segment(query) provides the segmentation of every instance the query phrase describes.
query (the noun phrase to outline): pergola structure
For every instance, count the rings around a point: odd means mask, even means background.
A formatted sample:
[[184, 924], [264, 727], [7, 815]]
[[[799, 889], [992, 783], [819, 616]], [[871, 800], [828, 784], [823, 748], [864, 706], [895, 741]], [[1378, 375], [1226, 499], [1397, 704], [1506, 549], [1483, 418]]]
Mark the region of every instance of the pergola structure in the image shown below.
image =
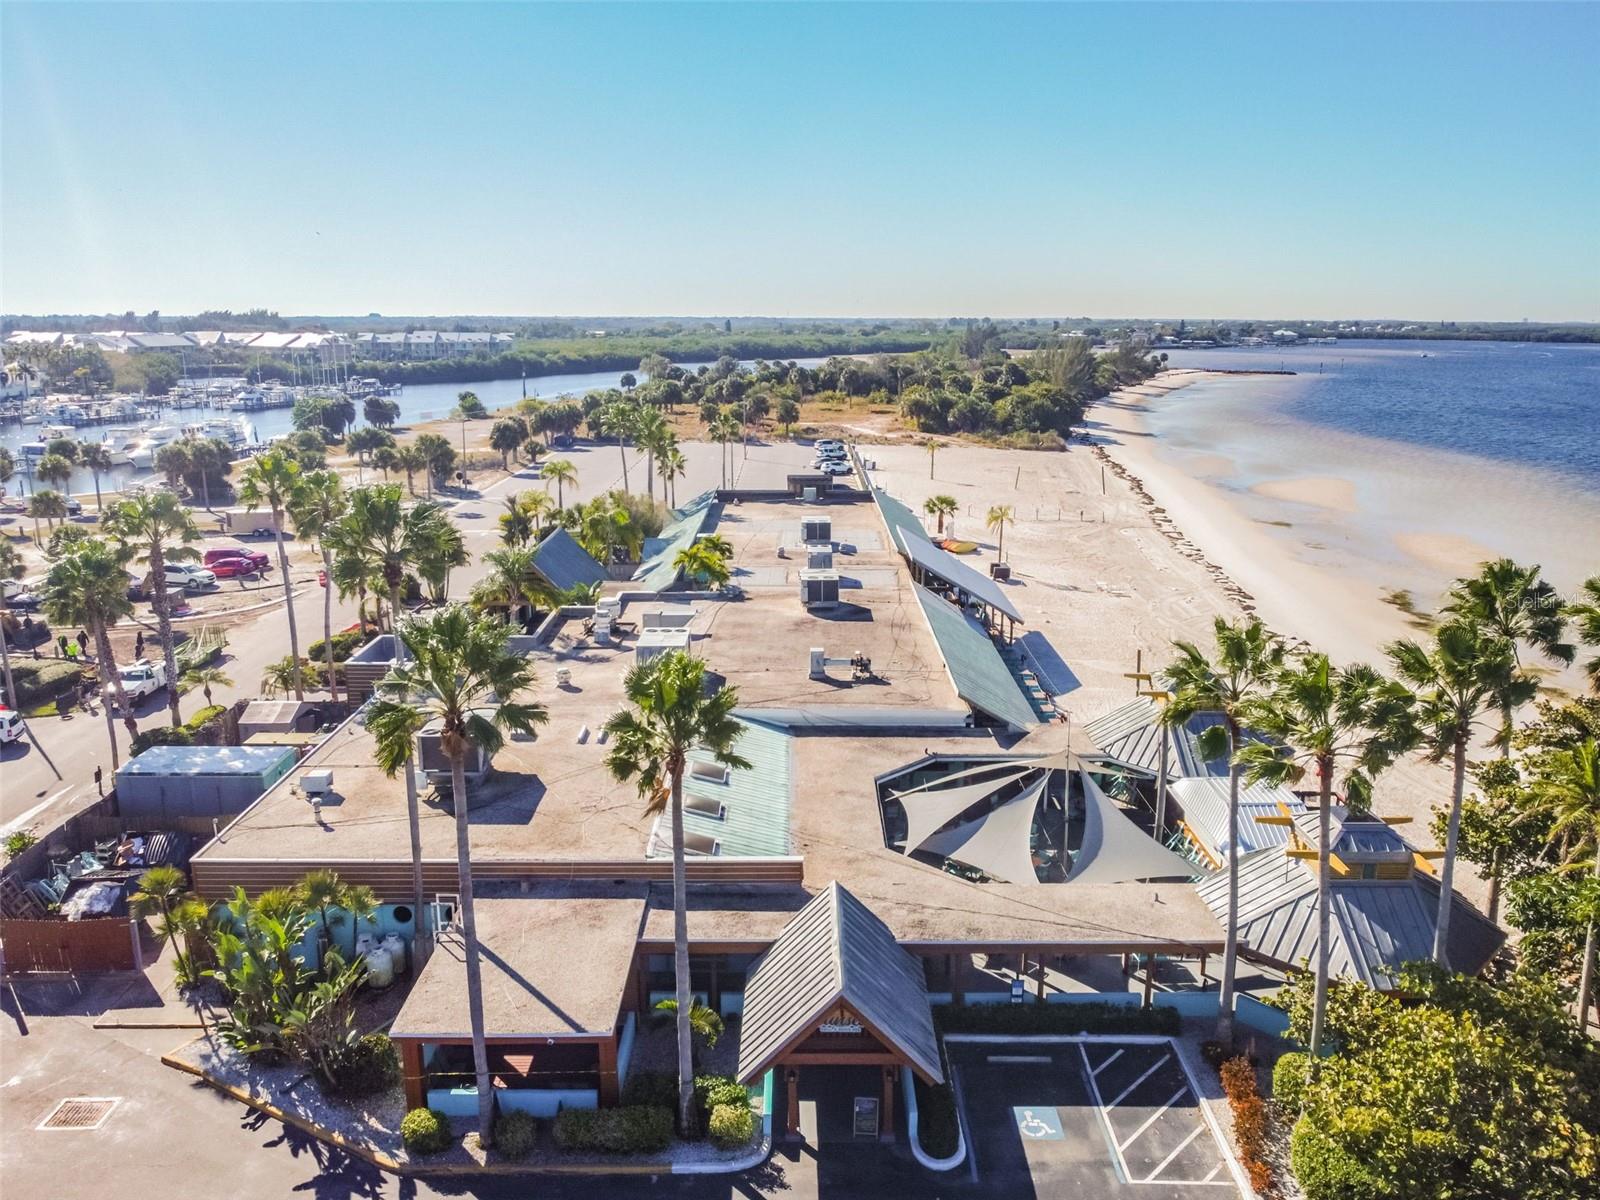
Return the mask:
[[882, 1072], [880, 1135], [892, 1139], [895, 1077], [903, 1066], [928, 1083], [943, 1082], [941, 1058], [932, 1022], [922, 962], [900, 946], [888, 926], [836, 881], [806, 904], [784, 928], [747, 981], [742, 1021], [738, 1078], [747, 1085], [772, 1068], [780, 1070], [787, 1094], [786, 1132], [791, 1138], [799, 1135], [798, 1071], [809, 1066], [879, 1066]]

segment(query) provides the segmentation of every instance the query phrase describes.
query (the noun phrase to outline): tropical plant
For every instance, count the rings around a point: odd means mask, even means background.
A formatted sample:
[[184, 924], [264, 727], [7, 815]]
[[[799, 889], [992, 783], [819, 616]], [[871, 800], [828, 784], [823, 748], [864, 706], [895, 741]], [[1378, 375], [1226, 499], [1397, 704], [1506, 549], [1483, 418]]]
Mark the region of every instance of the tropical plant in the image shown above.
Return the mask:
[[89, 630], [95, 643], [97, 664], [102, 681], [110, 686], [114, 702], [103, 706], [113, 770], [120, 766], [113, 708], [127, 714], [127, 722], [136, 729], [109, 640], [108, 629], [133, 610], [127, 594], [126, 552], [96, 537], [75, 546], [51, 566], [42, 589], [43, 608], [50, 620], [57, 625], [75, 625]]
[[349, 953], [352, 959], [356, 956], [356, 942], [361, 923], [371, 918], [377, 907], [377, 896], [368, 886], [346, 882], [332, 869], [320, 869], [307, 873], [296, 886], [308, 911], [316, 911], [318, 928], [319, 962], [324, 961], [329, 948], [338, 948], [334, 933], [335, 929], [348, 923], [351, 928]]
[[527, 436], [527, 430], [520, 420], [512, 418], [500, 418], [491, 427], [489, 437], [490, 447], [501, 454], [502, 469], [509, 468], [509, 458], [521, 447]]
[[620, 400], [607, 404], [600, 412], [600, 429], [603, 435], [617, 439], [623, 474], [623, 492], [631, 491], [628, 480], [628, 467], [626, 453], [627, 441], [637, 430], [639, 413], [635, 405]]
[[959, 508], [959, 504], [955, 498], [947, 495], [935, 495], [924, 501], [923, 511], [929, 515], [936, 517], [937, 523], [936, 531], [938, 535], [943, 536], [946, 517], [955, 515]]
[[428, 523], [423, 530], [423, 536], [416, 562], [417, 575], [426, 586], [429, 600], [434, 605], [444, 604], [448, 596], [449, 579], [454, 568], [467, 565], [470, 559], [460, 527], [446, 517]]
[[333, 524], [331, 536], [337, 558], [347, 563], [342, 575], [372, 582], [381, 588], [390, 606], [390, 627], [397, 628], [407, 580], [415, 578], [425, 558], [445, 547], [446, 536], [439, 526], [453, 528], [442, 506], [428, 501], [406, 506], [404, 493], [398, 484], [375, 484], [351, 489], [347, 495], [348, 511]]
[[[414, 444], [400, 446], [394, 455], [395, 469], [405, 472], [407, 492], [415, 497], [414, 477], [417, 472], [429, 472], [430, 461], [424, 447]], [[428, 495], [432, 494], [431, 473], [426, 476]]]
[[1221, 722], [1207, 727], [1199, 737], [1199, 749], [1207, 759], [1227, 761], [1229, 768], [1229, 825], [1227, 855], [1229, 882], [1217, 1039], [1226, 1045], [1232, 1042], [1234, 991], [1237, 957], [1239, 892], [1239, 786], [1243, 768], [1236, 755], [1242, 744], [1246, 718], [1275, 681], [1284, 659], [1284, 645], [1257, 617], [1231, 624], [1219, 616], [1214, 623], [1215, 656], [1210, 658], [1191, 641], [1175, 641], [1176, 658], [1163, 672], [1172, 697], [1160, 712], [1163, 724], [1179, 728], [1199, 714], [1217, 714]]
[[38, 521], [43, 517], [52, 529], [56, 519], [64, 520], [69, 514], [66, 498], [53, 489], [39, 489], [34, 491], [30, 497], [28, 511], [34, 522], [36, 544], [41, 542]]
[[72, 462], [63, 455], [48, 453], [41, 457], [35, 468], [35, 474], [40, 480], [59, 488], [66, 484], [71, 476], [73, 468]]
[[[195, 895], [184, 895], [172, 906], [165, 919], [164, 936], [177, 947], [174, 951], [174, 975], [180, 989], [196, 988], [205, 976], [202, 964], [205, 959], [203, 949], [212, 926], [210, 905]], [[200, 1027], [205, 1028], [204, 1004], [197, 996], [193, 1001]]]
[[244, 470], [238, 492], [239, 499], [247, 510], [253, 511], [264, 506], [270, 511], [284, 596], [290, 643], [290, 657], [295, 669], [293, 688], [296, 701], [304, 698], [303, 682], [299, 672], [300, 655], [291, 575], [283, 538], [283, 524], [286, 513], [297, 501], [302, 482], [302, 469], [299, 463], [279, 449], [271, 449], [254, 459]]
[[[1477, 576], [1456, 580], [1441, 610], [1446, 614], [1478, 624], [1509, 643], [1520, 667], [1520, 646], [1524, 644], [1563, 665], [1574, 662], [1576, 648], [1563, 640], [1567, 618], [1562, 602], [1551, 585], [1540, 577], [1540, 566], [1522, 567], [1506, 557], [1483, 564]], [[1520, 671], [1507, 677], [1507, 689], [1495, 697], [1503, 719], [1495, 742], [1504, 757], [1509, 757], [1517, 697], [1527, 698]]]
[[676, 506], [676, 481], [687, 474], [687, 460], [682, 451], [674, 444], [663, 450], [658, 459], [657, 472], [662, 480], [665, 500], [669, 505]]
[[570, 484], [575, 486], [578, 478], [576, 468], [571, 461], [564, 459], [548, 459], [541, 468], [541, 476], [546, 483], [555, 482], [557, 489], [556, 506], [564, 509], [564, 486]]
[[1598, 652], [1584, 664], [1584, 670], [1588, 677], [1591, 690], [1600, 695], [1600, 574], [1586, 578], [1582, 585], [1582, 600], [1567, 604], [1566, 613], [1574, 623], [1580, 640], [1587, 646]]
[[702, 542], [695, 542], [681, 550], [674, 557], [673, 566], [691, 579], [700, 587], [722, 588], [729, 582], [731, 575], [727, 558]]
[[418, 436], [412, 446], [420, 453], [426, 465], [426, 479], [430, 498], [436, 482], [442, 485], [447, 479], [457, 460], [457, 452], [447, 439], [437, 434], [423, 433]]
[[191, 446], [187, 441], [173, 441], [158, 449], [153, 460], [154, 468], [163, 475], [168, 485], [174, 489], [178, 488], [192, 467]]
[[[329, 538], [347, 507], [347, 499], [340, 476], [330, 469], [305, 473], [290, 498], [289, 513], [298, 538], [316, 540], [323, 565], [323, 608], [324, 644], [332, 642], [332, 603], [334, 589], [334, 542]], [[337, 673], [330, 662], [326, 675], [330, 701], [338, 703]]]
[[642, 547], [645, 535], [635, 518], [624, 493], [612, 491], [591, 500], [573, 510], [576, 522], [576, 538], [586, 551], [603, 564], [609, 565], [616, 559], [616, 550], [621, 549], [630, 561], [636, 558]]
[[693, 1128], [694, 1114], [690, 973], [688, 940], [682, 785], [690, 751], [698, 749], [729, 768], [746, 768], [749, 764], [733, 750], [744, 728], [731, 714], [737, 703], [737, 690], [729, 686], [707, 693], [705, 662], [676, 650], [631, 669], [623, 681], [627, 707], [610, 717], [605, 727], [612, 744], [605, 761], [613, 776], [623, 783], [633, 779], [648, 814], [669, 816], [672, 857], [674, 925], [674, 954], [680, 1124], [685, 1133]]
[[[1596, 888], [1600, 888], [1600, 744], [1593, 735], [1570, 749], [1550, 751], [1536, 757], [1529, 787], [1534, 810], [1549, 817], [1550, 843], [1563, 849], [1563, 866], [1569, 870], [1585, 869], [1591, 859]], [[1591, 899], [1580, 963], [1576, 1011], [1581, 1029], [1587, 1030], [1590, 1004], [1593, 999], [1597, 920], [1596, 903]]]
[[135, 913], [142, 916], [159, 915], [163, 923], [162, 936], [168, 936], [169, 931], [165, 926], [173, 907], [188, 889], [188, 881], [183, 871], [169, 864], [149, 868], [139, 876], [136, 891], [129, 896], [129, 903]]
[[401, 626], [400, 639], [411, 658], [398, 661], [384, 682], [383, 695], [369, 708], [368, 725], [375, 737], [377, 762], [388, 773], [401, 769], [410, 757], [418, 713], [427, 714], [438, 727], [441, 747], [451, 765], [451, 794], [455, 820], [459, 879], [458, 888], [481, 1137], [492, 1136], [493, 1097], [489, 1085], [480, 963], [474, 915], [467, 784], [464, 765], [469, 751], [492, 755], [502, 747], [507, 733], [529, 735], [547, 719], [544, 706], [518, 698], [534, 683], [531, 661], [508, 650], [506, 625], [477, 617], [458, 604]]
[[795, 399], [786, 396], [779, 399], [775, 408], [775, 418], [784, 427], [785, 436], [792, 436], [793, 426], [799, 421], [801, 413], [800, 406]]
[[1411, 695], [1405, 687], [1383, 678], [1365, 664], [1336, 669], [1324, 653], [1305, 653], [1284, 667], [1272, 684], [1272, 691], [1249, 708], [1248, 725], [1268, 739], [1248, 742], [1236, 752], [1251, 781], [1296, 786], [1314, 775], [1319, 792], [1318, 825], [1318, 939], [1314, 964], [1315, 1004], [1308, 1049], [1313, 1065], [1321, 1049], [1331, 954], [1331, 814], [1336, 783], [1349, 810], [1368, 808], [1373, 778], [1414, 745], [1417, 735], [1411, 721]]
[[1437, 626], [1427, 647], [1409, 639], [1394, 642], [1386, 649], [1399, 677], [1418, 694], [1415, 714], [1422, 745], [1430, 762], [1451, 761], [1453, 784], [1440, 881], [1441, 895], [1434, 935], [1433, 957], [1439, 965], [1446, 966], [1454, 873], [1467, 767], [1467, 752], [1482, 715], [1510, 703], [1513, 707], [1533, 697], [1535, 682], [1518, 670], [1514, 650], [1508, 640], [1477, 623], [1457, 617]]
[[96, 512], [103, 511], [100, 481], [102, 473], [109, 471], [114, 466], [109, 448], [98, 442], [80, 442], [79, 457], [80, 463], [91, 472], [96, 498]]
[[[694, 998], [691, 1004], [688, 1024], [693, 1038], [697, 1040], [691, 1055], [691, 1063], [696, 1076], [699, 1070], [698, 1044], [703, 1044], [707, 1050], [714, 1049], [724, 1030], [724, 1021], [714, 1009]], [[674, 996], [660, 999], [654, 1006], [656, 1011], [669, 1015], [675, 1020], [678, 1009], [678, 1001]]]
[[535, 552], [523, 546], [485, 553], [481, 560], [489, 571], [473, 590], [471, 603], [481, 611], [504, 609], [506, 623], [510, 624], [516, 609], [523, 605], [535, 606], [554, 604], [556, 599], [535, 568]]
[[998, 534], [997, 561], [1004, 561], [1004, 539], [1006, 527], [1015, 523], [1015, 513], [1012, 505], [996, 505], [989, 508], [986, 518], [986, 528]]
[[[101, 523], [108, 533], [121, 541], [134, 559], [147, 565], [167, 679], [171, 681], [178, 677], [171, 613], [170, 591], [166, 575], [166, 563], [171, 562], [196, 562], [201, 554], [191, 545], [201, 537], [190, 513], [172, 492], [155, 492], [127, 499], [116, 505]], [[182, 725], [179, 696], [176, 686], [167, 689], [170, 726]]]
[[633, 434], [637, 446], [645, 451], [647, 459], [645, 473], [647, 488], [647, 496], [653, 499], [657, 457], [675, 444], [676, 439], [660, 410], [653, 407], [636, 409]]

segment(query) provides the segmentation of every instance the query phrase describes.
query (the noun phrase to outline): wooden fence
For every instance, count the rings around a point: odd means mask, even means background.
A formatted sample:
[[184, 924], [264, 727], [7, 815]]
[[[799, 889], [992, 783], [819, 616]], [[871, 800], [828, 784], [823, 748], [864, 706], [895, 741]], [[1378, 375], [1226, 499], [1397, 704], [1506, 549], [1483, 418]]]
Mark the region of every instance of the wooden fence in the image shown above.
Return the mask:
[[138, 927], [126, 917], [109, 917], [79, 921], [0, 918], [0, 939], [7, 971], [18, 973], [35, 972], [92, 973], [143, 969], [137, 948]]

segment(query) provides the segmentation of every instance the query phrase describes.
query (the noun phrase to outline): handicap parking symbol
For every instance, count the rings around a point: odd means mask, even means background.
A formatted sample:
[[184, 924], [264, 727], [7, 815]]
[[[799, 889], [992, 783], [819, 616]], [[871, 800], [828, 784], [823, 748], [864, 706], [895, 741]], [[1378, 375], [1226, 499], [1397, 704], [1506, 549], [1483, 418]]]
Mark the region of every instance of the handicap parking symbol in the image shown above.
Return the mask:
[[1062, 1140], [1064, 1135], [1055, 1108], [1038, 1108], [1014, 1107], [1013, 1112], [1019, 1132], [1026, 1140]]

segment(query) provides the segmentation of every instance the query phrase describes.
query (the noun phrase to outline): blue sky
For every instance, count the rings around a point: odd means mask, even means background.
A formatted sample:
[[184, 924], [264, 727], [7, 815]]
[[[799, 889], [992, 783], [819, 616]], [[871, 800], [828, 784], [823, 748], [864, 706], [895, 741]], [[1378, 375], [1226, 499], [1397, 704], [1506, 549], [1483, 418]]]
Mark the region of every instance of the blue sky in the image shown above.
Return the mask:
[[687, 6], [23, 4], [0, 7], [0, 309], [15, 312], [273, 307], [288, 313], [1367, 316], [1600, 320], [1600, 5]]

